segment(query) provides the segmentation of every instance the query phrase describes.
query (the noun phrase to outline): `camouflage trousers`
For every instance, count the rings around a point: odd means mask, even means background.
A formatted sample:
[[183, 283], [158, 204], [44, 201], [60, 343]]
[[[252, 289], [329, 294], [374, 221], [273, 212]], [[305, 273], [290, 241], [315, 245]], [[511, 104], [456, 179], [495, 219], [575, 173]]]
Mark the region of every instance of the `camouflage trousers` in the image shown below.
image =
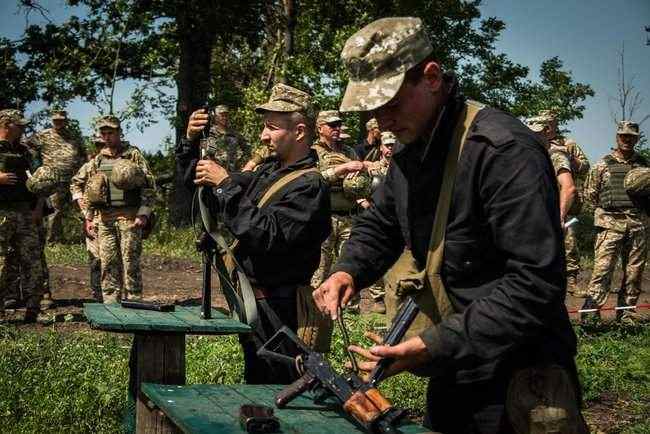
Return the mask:
[[[21, 300], [25, 298], [22, 289], [21, 268], [18, 253], [11, 247], [5, 262], [5, 267], [8, 285], [5, 299], [12, 299]], [[37, 284], [41, 294], [50, 293], [49, 270], [46, 260], [45, 251], [47, 232], [47, 228], [45, 224], [41, 224], [37, 226], [37, 233], [39, 244], [39, 251], [42, 274], [42, 278], [38, 280]]]
[[[86, 249], [88, 253], [88, 258], [90, 274], [90, 286], [94, 299], [100, 302], [103, 300], [101, 286], [101, 264], [100, 257], [99, 236], [97, 235], [93, 238], [85, 237]], [[99, 219], [94, 219], [95, 227], [98, 227]]]
[[[574, 275], [577, 279], [580, 269], [580, 255], [577, 242], [575, 225], [571, 225], [566, 231], [564, 240], [566, 257], [566, 265], [567, 275]], [[571, 217], [567, 217], [567, 221], [571, 219]]]
[[[312, 278], [311, 283], [312, 287], [318, 288], [328, 276], [332, 266], [339, 256], [346, 241], [350, 238], [352, 222], [352, 217], [333, 214], [331, 218], [332, 224], [332, 231], [328, 238], [321, 244], [321, 254], [319, 266]], [[355, 295], [353, 299], [349, 302], [348, 307], [355, 309], [359, 308], [360, 295]]]
[[101, 266], [101, 285], [104, 303], [114, 302], [131, 295], [137, 297], [142, 295], [142, 277], [140, 265], [140, 260], [142, 248], [142, 228], [133, 228], [134, 217], [119, 215], [102, 215], [97, 227], [97, 232], [99, 240], [99, 255]]
[[66, 214], [72, 213], [74, 209], [70, 194], [67, 190], [63, 191], [58, 191], [51, 195], [49, 198], [53, 208], [54, 208], [54, 212], [48, 216], [47, 223], [47, 242], [57, 242], [62, 240], [63, 236], [63, 221]]
[[4, 310], [4, 300], [8, 291], [16, 283], [9, 280], [15, 278], [9, 275], [6, 265], [10, 254], [16, 255], [20, 270], [20, 284], [26, 303], [27, 310], [40, 311], [40, 301], [42, 297], [42, 279], [43, 273], [40, 244], [38, 229], [31, 221], [31, 211], [15, 211], [1, 210], [0, 215], [0, 310]]
[[599, 306], [603, 306], [607, 301], [608, 295], [615, 266], [619, 256], [621, 258], [623, 273], [623, 279], [618, 302], [627, 305], [635, 305], [641, 292], [642, 275], [645, 267], [647, 252], [647, 230], [641, 226], [635, 228], [629, 228], [624, 232], [607, 229], [601, 229], [596, 238], [595, 245], [594, 266], [588, 291], [590, 296]]

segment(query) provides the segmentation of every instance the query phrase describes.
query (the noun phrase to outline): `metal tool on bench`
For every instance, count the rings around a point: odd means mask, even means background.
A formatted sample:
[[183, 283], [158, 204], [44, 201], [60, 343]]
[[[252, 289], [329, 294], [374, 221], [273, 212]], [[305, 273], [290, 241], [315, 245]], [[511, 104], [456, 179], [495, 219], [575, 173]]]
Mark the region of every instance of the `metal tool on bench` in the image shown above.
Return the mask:
[[120, 303], [123, 308], [155, 311], [162, 312], [175, 312], [175, 304], [150, 302], [136, 301], [122, 300]]
[[[347, 378], [336, 373], [323, 354], [312, 351], [300, 340], [292, 330], [284, 326], [269, 339], [258, 351], [257, 356], [288, 364], [295, 367], [301, 377], [292, 384], [283, 389], [276, 397], [276, 404], [278, 408], [283, 408], [294, 399], [308, 390], [315, 393], [315, 402], [321, 402], [331, 395], [342, 404], [343, 410], [363, 429], [369, 433], [393, 433], [397, 432], [395, 425], [405, 415], [404, 411], [396, 408], [375, 388], [365, 383], [354, 373]], [[292, 357], [278, 352], [279, 347], [288, 343], [294, 344], [298, 351], [298, 356]]]
[[275, 417], [273, 408], [261, 405], [245, 404], [240, 407], [239, 420], [240, 418], [240, 426], [249, 433], [261, 434], [266, 433], [277, 433], [280, 429], [280, 423], [277, 417]]

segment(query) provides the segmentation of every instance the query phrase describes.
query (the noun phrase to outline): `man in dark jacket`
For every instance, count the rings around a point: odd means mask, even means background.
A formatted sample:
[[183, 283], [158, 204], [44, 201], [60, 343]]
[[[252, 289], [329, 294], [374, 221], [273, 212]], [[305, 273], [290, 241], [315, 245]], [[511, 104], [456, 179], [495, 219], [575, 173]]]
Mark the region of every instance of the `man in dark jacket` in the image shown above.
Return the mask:
[[[499, 110], [484, 107], [473, 120], [459, 161], [446, 230], [442, 278], [454, 312], [440, 322], [394, 347], [376, 346], [369, 350], [356, 349], [370, 359], [366, 369], [382, 356], [394, 358], [389, 374], [409, 370], [430, 376], [425, 424], [434, 430], [449, 433], [487, 433], [510, 432], [511, 426], [506, 410], [506, 392], [514, 372], [537, 364], [562, 366], [567, 373], [573, 396], [578, 393], [574, 361], [576, 342], [564, 303], [566, 281], [557, 188], [549, 157], [539, 139], [518, 120]], [[381, 277], [405, 248], [410, 249], [420, 270], [425, 268], [445, 159], [465, 103], [452, 76], [444, 74], [432, 55], [432, 47], [418, 18], [387, 18], [373, 22], [352, 36], [341, 53], [351, 78], [341, 105], [341, 111], [370, 111], [382, 130], [392, 131], [398, 138], [386, 179], [373, 196], [374, 205], [356, 220], [351, 236], [329, 278], [313, 294], [321, 310], [336, 318], [338, 304], [345, 304], [355, 292]]]
[[[296, 291], [309, 287], [310, 279], [319, 264], [320, 246], [330, 233], [330, 207], [329, 192], [325, 182], [317, 170], [307, 172], [285, 185], [262, 207], [258, 206], [259, 201], [274, 183], [290, 172], [317, 167], [317, 154], [310, 148], [314, 131], [311, 98], [307, 93], [280, 83], [274, 87], [269, 102], [257, 107], [256, 111], [264, 116], [264, 128], [260, 137], [265, 146], [273, 147], [277, 157], [259, 166], [255, 172], [230, 173], [213, 160], [199, 160], [196, 166], [195, 184], [209, 188], [203, 188], [204, 201], [209, 205], [211, 215], [216, 216], [239, 242], [234, 254], [250, 280], [255, 292], [260, 320], [256, 339], [242, 337], [245, 361], [245, 379], [248, 384], [290, 383], [294, 378], [294, 373], [281, 366], [258, 358], [256, 354], [259, 342], [271, 336], [281, 325], [286, 325], [295, 331], [297, 327]], [[187, 132], [188, 140], [195, 140], [207, 123], [207, 116], [202, 109], [191, 114]], [[282, 323], [277, 325], [274, 316]]]

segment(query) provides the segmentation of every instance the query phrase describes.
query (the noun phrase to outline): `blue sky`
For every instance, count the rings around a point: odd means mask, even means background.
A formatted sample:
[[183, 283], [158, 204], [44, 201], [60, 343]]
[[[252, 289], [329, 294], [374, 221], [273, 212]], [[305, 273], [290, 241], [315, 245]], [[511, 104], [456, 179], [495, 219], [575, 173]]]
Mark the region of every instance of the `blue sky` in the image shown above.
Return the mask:
[[[505, 21], [507, 27], [497, 45], [498, 50], [507, 54], [513, 61], [529, 67], [534, 78], [543, 60], [558, 55], [577, 81], [590, 84], [597, 94], [587, 101], [583, 119], [568, 124], [570, 135], [581, 145], [592, 161], [608, 152], [613, 143], [615, 128], [610, 115], [609, 99], [616, 94], [617, 72], [619, 63], [618, 52], [625, 41], [626, 69], [629, 76], [634, 75], [636, 87], [646, 98], [638, 113], [642, 115], [650, 114], [650, 46], [646, 46], [646, 39], [650, 34], [644, 31], [644, 26], [650, 25], [650, 0], [484, 0], [481, 10], [484, 16], [495, 16]], [[155, 151], [166, 136], [172, 133], [170, 125], [162, 117], [159, 123], [141, 133], [136, 130], [126, 132], [127, 139], [146, 150]], [[0, 35], [12, 38], [20, 36], [26, 25], [22, 14], [16, 15], [16, 1], [4, 0], [0, 5]], [[70, 115], [80, 120], [82, 127], [88, 125], [91, 118], [97, 115], [97, 109], [81, 101], [74, 101], [67, 107]], [[62, 0], [45, 0], [40, 3], [46, 7], [56, 22], [73, 13], [80, 14], [82, 10], [63, 7]], [[117, 107], [123, 106], [134, 83], [122, 83], [117, 90]], [[30, 20], [34, 23], [44, 22], [37, 14], [32, 14]], [[28, 113], [42, 107], [35, 105], [28, 108]], [[641, 128], [647, 131], [650, 126], [649, 120]]]

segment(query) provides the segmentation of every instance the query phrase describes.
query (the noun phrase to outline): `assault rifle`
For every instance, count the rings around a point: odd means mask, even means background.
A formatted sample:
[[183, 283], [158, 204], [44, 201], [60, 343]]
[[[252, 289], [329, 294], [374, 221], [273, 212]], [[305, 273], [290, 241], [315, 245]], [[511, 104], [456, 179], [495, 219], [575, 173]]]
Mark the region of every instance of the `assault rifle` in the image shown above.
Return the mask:
[[[342, 405], [344, 411], [363, 429], [369, 433], [378, 433], [385, 434], [398, 432], [395, 427], [399, 420], [405, 415], [404, 411], [396, 408], [375, 388], [362, 381], [355, 373], [346, 378], [336, 373], [322, 354], [311, 350], [288, 327], [284, 326], [269, 339], [258, 351], [257, 355], [262, 358], [270, 359], [287, 364], [296, 368], [301, 377], [276, 395], [276, 406], [281, 409], [304, 392], [311, 391], [315, 394], [315, 402], [319, 403], [330, 396], [335, 397]], [[298, 349], [298, 355], [293, 357], [280, 353], [277, 349], [290, 343]]]

